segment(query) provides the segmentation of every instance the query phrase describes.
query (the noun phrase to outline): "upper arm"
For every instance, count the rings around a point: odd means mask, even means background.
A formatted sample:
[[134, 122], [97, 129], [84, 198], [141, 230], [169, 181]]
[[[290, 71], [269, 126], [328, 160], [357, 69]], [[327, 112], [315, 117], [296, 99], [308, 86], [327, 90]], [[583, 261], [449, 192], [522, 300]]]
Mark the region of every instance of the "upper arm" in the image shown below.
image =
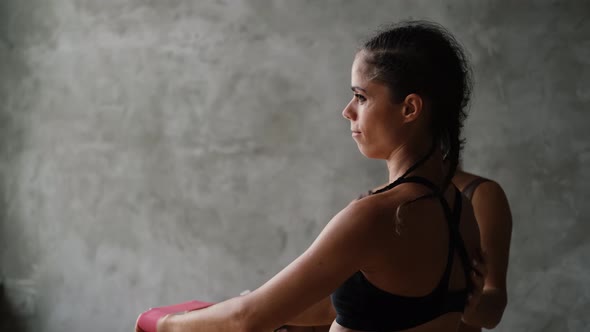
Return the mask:
[[258, 289], [244, 297], [245, 307], [248, 308], [246, 316], [248, 320], [265, 326], [255, 325], [254, 330], [273, 329], [296, 316], [315, 303], [327, 297], [348, 278], [362, 267], [364, 261], [372, 249], [371, 235], [375, 233], [371, 226], [371, 219], [376, 214], [364, 203], [356, 202], [351, 204], [332, 219], [311, 246], [298, 258], [269, 281]]
[[486, 265], [488, 272], [485, 282], [485, 287], [506, 290], [506, 279], [512, 228], [512, 218], [508, 201], [503, 190], [496, 182], [488, 181], [479, 185], [473, 196], [472, 203], [475, 215], [480, 231], [482, 249], [486, 255]]

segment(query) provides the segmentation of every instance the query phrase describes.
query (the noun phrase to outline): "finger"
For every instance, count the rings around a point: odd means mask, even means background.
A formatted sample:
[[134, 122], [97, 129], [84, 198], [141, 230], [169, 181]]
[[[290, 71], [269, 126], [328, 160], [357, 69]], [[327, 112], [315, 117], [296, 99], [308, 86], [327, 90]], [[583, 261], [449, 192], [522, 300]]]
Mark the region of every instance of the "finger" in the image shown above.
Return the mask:
[[472, 270], [478, 274], [479, 275], [485, 278], [486, 275], [487, 277], [487, 269], [485, 265], [480, 262], [476, 260], [473, 260], [472, 263]]
[[487, 253], [481, 248], [480, 247], [477, 251], [477, 254], [478, 258], [477, 258], [484, 266], [487, 261]]
[[477, 306], [480, 300], [480, 296], [471, 295], [471, 293], [468, 297], [467, 302], [467, 306], [473, 309]]
[[163, 325], [165, 320], [166, 320], [172, 316], [176, 315], [178, 314], [167, 314], [159, 318], [156, 324], [156, 332], [162, 331], [163, 329]]
[[471, 280], [473, 285], [473, 287], [470, 293], [473, 295], [475, 295], [479, 296], [483, 291], [484, 282], [482, 278], [478, 276], [474, 273], [472, 272], [471, 276]]
[[475, 271], [472, 271], [471, 274], [471, 278], [472, 282], [473, 282], [478, 286], [483, 286], [484, 282], [484, 278], [479, 274]]

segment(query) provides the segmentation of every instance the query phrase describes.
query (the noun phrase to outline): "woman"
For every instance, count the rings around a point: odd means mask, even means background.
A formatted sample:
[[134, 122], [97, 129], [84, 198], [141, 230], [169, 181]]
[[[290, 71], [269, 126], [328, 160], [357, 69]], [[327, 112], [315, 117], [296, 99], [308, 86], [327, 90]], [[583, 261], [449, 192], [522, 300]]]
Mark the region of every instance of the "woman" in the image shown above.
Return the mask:
[[477, 307], [470, 310], [470, 314], [465, 316], [465, 324], [461, 325], [459, 332], [472, 332], [481, 331], [481, 327], [492, 329], [499, 323], [507, 303], [506, 277], [508, 264], [512, 225], [512, 217], [506, 196], [499, 184], [491, 180], [459, 170], [458, 169], [453, 180], [455, 184], [471, 202], [480, 231], [483, 250], [486, 254], [486, 268], [487, 272], [483, 292], [479, 299]]
[[[350, 121], [352, 136], [361, 152], [367, 157], [386, 160], [391, 183], [362, 199], [352, 202], [332, 219], [307, 251], [260, 288], [248, 294], [199, 310], [180, 315], [169, 315], [158, 321], [158, 331], [268, 331], [285, 324], [320, 325], [331, 324], [331, 331], [455, 331], [461, 320], [470, 289], [471, 262], [480, 248], [478, 227], [470, 205], [451, 182], [461, 149], [460, 133], [470, 93], [470, 73], [462, 50], [453, 37], [440, 26], [426, 22], [405, 22], [378, 34], [363, 45], [356, 55], [352, 66], [351, 77], [353, 98], [343, 111], [343, 116]], [[332, 302], [337, 317], [333, 322]]]

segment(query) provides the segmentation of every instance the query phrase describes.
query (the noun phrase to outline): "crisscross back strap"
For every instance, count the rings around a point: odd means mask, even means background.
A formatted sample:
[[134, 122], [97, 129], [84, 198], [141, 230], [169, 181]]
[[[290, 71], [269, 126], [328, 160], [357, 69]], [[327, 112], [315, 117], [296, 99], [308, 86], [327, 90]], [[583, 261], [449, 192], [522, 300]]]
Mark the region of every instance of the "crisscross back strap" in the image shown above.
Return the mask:
[[439, 284], [440, 291], [447, 291], [450, 279], [454, 258], [455, 249], [457, 250], [462, 263], [468, 291], [470, 291], [472, 287], [471, 281], [469, 275], [471, 268], [467, 251], [459, 229], [462, 207], [462, 195], [460, 191], [456, 189], [455, 194], [454, 206], [452, 210], [437, 186], [429, 180], [423, 177], [413, 176], [412, 177], [400, 178], [393, 183], [389, 189], [403, 183], [415, 183], [423, 185], [431, 189], [432, 193], [429, 195], [422, 196], [419, 198], [433, 197], [437, 197], [442, 205], [444, 213], [449, 229], [449, 246], [447, 264], [444, 272]]
[[[464, 242], [459, 229], [461, 215], [462, 205], [462, 197], [461, 193], [457, 189], [455, 196], [455, 202], [453, 210], [453, 215], [450, 221], [449, 225], [451, 234], [452, 234], [453, 246], [457, 250], [462, 263], [465, 278], [468, 291], [471, 291], [473, 285], [469, 276], [471, 270], [471, 266], [468, 253], [465, 246]], [[448, 276], [450, 279], [450, 271]], [[447, 284], [448, 286], [448, 279]]]

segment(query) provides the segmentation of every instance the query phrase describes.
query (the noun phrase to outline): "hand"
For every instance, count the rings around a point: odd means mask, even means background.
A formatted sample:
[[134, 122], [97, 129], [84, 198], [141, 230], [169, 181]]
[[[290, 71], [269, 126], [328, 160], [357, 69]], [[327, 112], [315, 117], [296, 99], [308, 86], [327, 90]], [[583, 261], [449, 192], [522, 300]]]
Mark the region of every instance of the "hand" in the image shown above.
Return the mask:
[[157, 323], [156, 332], [165, 332], [169, 331], [168, 324], [164, 324], [167, 323], [168, 323], [170, 317], [174, 315], [172, 314], [168, 314], [158, 319]]
[[[168, 314], [158, 319], [156, 326], [156, 331], [153, 332], [166, 332], [167, 330], [163, 325], [164, 321], [172, 315]], [[147, 332], [149, 331], [144, 331], [139, 325], [139, 320], [141, 316], [141, 315], [137, 318], [135, 326], [135, 332]]]
[[172, 305], [154, 308], [150, 308], [149, 310], [142, 313], [137, 320], [135, 331], [138, 332], [165, 332], [170, 330], [170, 325], [173, 325], [173, 316], [185, 314], [191, 311], [206, 308], [214, 304], [213, 303], [194, 300]]
[[471, 292], [468, 296], [467, 304], [464, 310], [463, 321], [467, 323], [469, 322], [469, 317], [475, 313], [479, 304], [483, 291], [487, 274], [486, 260], [486, 256], [484, 252], [479, 249], [477, 258], [473, 260], [472, 267], [472, 271], [470, 275], [473, 288]]

